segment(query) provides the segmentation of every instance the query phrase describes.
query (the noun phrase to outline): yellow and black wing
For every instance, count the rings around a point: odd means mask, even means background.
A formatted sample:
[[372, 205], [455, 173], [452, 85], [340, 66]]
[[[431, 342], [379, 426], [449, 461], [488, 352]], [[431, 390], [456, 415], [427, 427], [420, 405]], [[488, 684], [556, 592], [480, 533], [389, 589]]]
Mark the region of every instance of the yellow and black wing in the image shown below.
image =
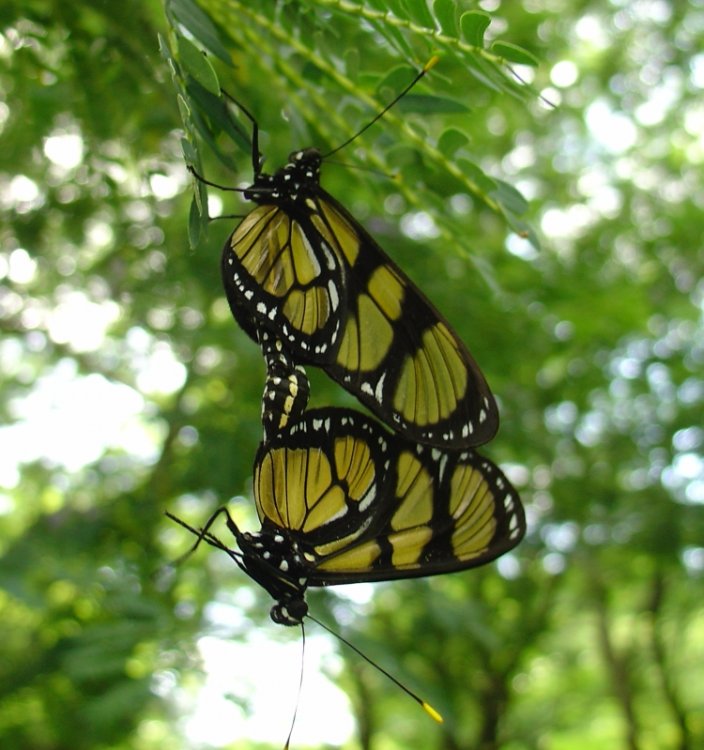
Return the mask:
[[259, 174], [243, 195], [259, 204], [243, 220], [225, 244], [222, 259], [222, 278], [233, 315], [255, 340], [262, 329], [280, 341], [296, 363], [318, 365], [355, 396], [392, 429], [412, 441], [447, 448], [462, 448], [483, 444], [493, 437], [498, 427], [498, 410], [481, 370], [447, 321], [345, 208], [319, 186], [320, 154], [315, 148], [293, 153], [288, 164], [273, 175]]
[[309, 411], [289, 429], [260, 447], [254, 467], [254, 494], [263, 535], [285, 537], [301, 555], [300, 574], [307, 587], [425, 576], [462, 570], [487, 563], [517, 545], [525, 532], [525, 518], [518, 494], [498, 467], [472, 450], [445, 452], [414, 444], [387, 433], [376, 422], [353, 410], [328, 408]]

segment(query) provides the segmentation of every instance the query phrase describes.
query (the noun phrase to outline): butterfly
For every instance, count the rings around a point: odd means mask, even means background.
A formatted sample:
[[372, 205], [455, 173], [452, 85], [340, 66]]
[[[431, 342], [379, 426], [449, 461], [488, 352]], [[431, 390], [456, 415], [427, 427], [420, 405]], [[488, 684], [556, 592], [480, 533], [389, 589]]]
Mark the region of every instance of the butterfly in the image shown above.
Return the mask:
[[[227, 552], [238, 566], [269, 593], [275, 601], [269, 614], [275, 623], [298, 626], [309, 611], [305, 600], [306, 588], [418, 577], [454, 572], [486, 564], [516, 546], [525, 533], [525, 518], [519, 495], [497, 466], [474, 450], [446, 451], [413, 443], [389, 432], [373, 419], [354, 410], [330, 407], [310, 410], [272, 438], [261, 443], [254, 462], [253, 496], [261, 526], [257, 532], [241, 531], [225, 507], [216, 512], [200, 532], [167, 514], [210, 544]], [[222, 513], [237, 546], [231, 549], [209, 531], [212, 522]]]
[[[232, 99], [252, 124], [252, 160], [254, 179], [242, 196], [256, 204], [228, 238], [222, 253], [221, 272], [228, 303], [235, 318], [252, 339], [259, 340], [261, 331], [268, 332], [297, 363], [319, 366], [392, 429], [411, 441], [447, 448], [463, 448], [484, 444], [494, 436], [498, 427], [498, 409], [482, 372], [450, 324], [353, 216], [339, 201], [320, 187], [320, 172], [324, 157], [316, 147], [292, 152], [287, 164], [273, 174], [263, 173], [256, 119], [244, 106]], [[407, 87], [358, 134], [371, 125], [436, 63], [433, 58]]]

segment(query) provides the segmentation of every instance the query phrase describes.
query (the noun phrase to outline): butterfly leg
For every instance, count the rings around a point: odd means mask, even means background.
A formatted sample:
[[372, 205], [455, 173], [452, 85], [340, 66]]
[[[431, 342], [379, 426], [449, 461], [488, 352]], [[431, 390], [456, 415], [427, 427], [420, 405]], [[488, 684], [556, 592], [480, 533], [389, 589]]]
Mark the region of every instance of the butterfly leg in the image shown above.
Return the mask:
[[260, 174], [263, 161], [263, 158], [258, 145], [258, 133], [259, 129], [257, 120], [251, 112], [239, 101], [222, 88], [221, 93], [239, 109], [250, 121], [252, 125], [252, 137], [251, 141], [252, 149], [251, 153], [252, 157], [253, 173], [255, 176]]

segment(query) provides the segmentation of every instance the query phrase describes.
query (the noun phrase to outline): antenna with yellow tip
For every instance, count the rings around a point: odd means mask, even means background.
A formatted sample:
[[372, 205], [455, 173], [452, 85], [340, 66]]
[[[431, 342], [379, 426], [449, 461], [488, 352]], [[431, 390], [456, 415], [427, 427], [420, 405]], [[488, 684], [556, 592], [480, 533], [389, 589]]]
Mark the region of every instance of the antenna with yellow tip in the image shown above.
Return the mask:
[[440, 60], [439, 56], [436, 55], [431, 57], [429, 61], [427, 62], [423, 68], [423, 72], [427, 72], [433, 68]]
[[426, 713], [438, 723], [444, 723], [442, 715], [432, 706], [412, 691], [395, 677], [376, 663], [356, 646], [316, 618], [309, 614], [305, 616], [317, 624], [350, 648], [374, 668], [384, 675], [420, 705]]

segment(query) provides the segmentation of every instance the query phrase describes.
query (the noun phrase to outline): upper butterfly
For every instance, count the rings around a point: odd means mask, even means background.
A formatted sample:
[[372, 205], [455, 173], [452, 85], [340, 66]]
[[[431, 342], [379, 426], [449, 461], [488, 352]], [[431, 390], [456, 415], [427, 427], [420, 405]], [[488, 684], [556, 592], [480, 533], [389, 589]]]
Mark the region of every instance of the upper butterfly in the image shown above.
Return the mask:
[[[288, 163], [272, 175], [261, 172], [262, 159], [258, 149], [258, 126], [253, 116], [238, 104], [253, 124], [252, 143], [253, 183], [242, 194], [257, 205], [231, 234], [223, 250], [221, 272], [229, 304], [237, 321], [256, 341], [263, 329], [281, 341], [296, 362], [318, 366], [355, 396], [392, 429], [411, 440], [444, 448], [461, 448], [484, 444], [494, 436], [498, 427], [498, 409], [481, 370], [447, 321], [350, 213], [320, 186], [320, 169], [324, 157], [316, 147], [291, 153]], [[368, 126], [374, 122], [416, 83], [435, 62], [435, 58]]]

